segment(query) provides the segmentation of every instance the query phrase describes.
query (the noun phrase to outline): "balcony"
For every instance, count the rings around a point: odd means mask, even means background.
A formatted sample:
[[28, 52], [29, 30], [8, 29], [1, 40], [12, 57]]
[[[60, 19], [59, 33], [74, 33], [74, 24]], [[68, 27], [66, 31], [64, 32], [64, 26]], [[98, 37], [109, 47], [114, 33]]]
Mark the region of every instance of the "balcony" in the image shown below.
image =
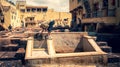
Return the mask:
[[92, 23], [90, 22], [95, 23], [99, 22], [110, 23], [111, 24], [117, 22], [116, 19], [116, 17], [112, 17], [106, 16], [108, 17], [98, 17], [88, 18], [82, 19], [82, 22], [85, 23]]

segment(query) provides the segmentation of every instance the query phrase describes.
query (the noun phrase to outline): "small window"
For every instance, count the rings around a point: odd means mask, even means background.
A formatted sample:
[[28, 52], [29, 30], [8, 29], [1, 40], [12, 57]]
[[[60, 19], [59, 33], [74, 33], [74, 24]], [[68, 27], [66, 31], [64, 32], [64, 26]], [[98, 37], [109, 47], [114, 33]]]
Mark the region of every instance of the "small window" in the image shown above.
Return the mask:
[[30, 21], [34, 20], [32, 19], [34, 18], [30, 18]]
[[29, 17], [30, 21], [34, 21], [34, 17], [30, 17], [30, 19]]
[[25, 12], [25, 9], [22, 9], [19, 11], [24, 12]]
[[47, 12], [47, 8], [43, 8], [43, 12]]
[[41, 8], [37, 8], [37, 12], [41, 12]]
[[64, 21], [68, 21], [68, 18], [67, 18], [65, 19], [64, 20]]
[[112, 4], [111, 2], [112, 6], [114, 6], [116, 5], [116, 0], [112, 0]]
[[32, 8], [32, 12], [35, 12], [37, 10], [34, 8]]
[[103, 7], [108, 7], [108, 0], [103, 0]]
[[30, 9], [27, 9], [27, 12], [30, 12]]

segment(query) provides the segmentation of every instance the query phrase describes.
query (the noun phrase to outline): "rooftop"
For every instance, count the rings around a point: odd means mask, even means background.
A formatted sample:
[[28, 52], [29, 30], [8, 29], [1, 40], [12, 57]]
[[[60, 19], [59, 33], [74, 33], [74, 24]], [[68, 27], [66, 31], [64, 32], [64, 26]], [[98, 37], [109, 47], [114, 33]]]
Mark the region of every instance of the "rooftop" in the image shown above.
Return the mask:
[[26, 6], [26, 8], [49, 8], [46, 6]]

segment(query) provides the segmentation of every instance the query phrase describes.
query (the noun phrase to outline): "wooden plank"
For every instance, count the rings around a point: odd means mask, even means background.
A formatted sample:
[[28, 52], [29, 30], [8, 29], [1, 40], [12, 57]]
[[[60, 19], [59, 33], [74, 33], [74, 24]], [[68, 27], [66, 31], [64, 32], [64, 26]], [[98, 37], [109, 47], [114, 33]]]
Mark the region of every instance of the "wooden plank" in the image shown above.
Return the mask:
[[1, 47], [17, 47], [19, 45], [17, 44], [10, 44], [6, 45], [1, 45]]
[[3, 58], [14, 58], [14, 57], [16, 53], [17, 52], [4, 52], [4, 54], [0, 57]]
[[4, 52], [0, 52], [0, 58], [6, 53]]

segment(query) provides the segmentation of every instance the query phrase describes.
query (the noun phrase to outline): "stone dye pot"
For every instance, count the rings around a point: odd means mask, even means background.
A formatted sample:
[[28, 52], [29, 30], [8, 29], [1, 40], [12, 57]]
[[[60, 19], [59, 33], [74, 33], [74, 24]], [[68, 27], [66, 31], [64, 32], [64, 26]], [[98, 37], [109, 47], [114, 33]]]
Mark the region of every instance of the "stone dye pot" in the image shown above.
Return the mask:
[[52, 33], [51, 36], [53, 38], [49, 39], [38, 40], [33, 37], [30, 37], [28, 40], [26, 51], [26, 53], [25, 58], [27, 62], [26, 67], [97, 67], [98, 65], [102, 65], [106, 66], [107, 64], [107, 54], [100, 49], [92, 37], [88, 36], [87, 33], [83, 32], [59, 32], [55, 33]]

